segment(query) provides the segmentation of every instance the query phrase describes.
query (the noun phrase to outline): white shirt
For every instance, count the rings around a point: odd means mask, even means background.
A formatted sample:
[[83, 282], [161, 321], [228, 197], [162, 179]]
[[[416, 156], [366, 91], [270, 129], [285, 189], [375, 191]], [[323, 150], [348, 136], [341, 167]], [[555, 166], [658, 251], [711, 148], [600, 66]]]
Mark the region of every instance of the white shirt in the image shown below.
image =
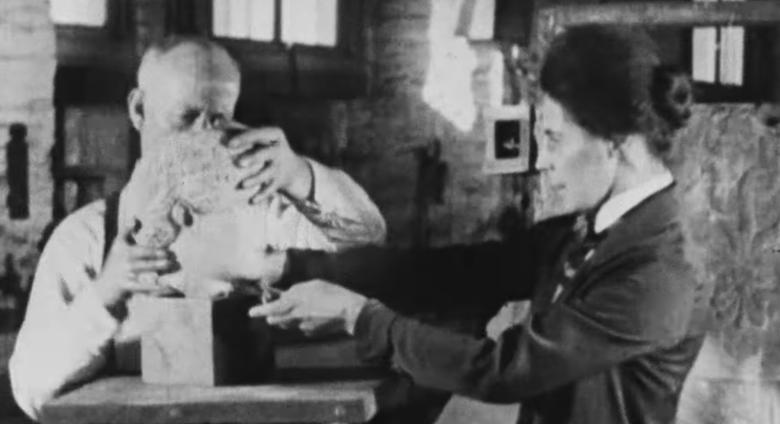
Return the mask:
[[[24, 322], [20, 330], [9, 366], [13, 394], [20, 407], [32, 418], [38, 418], [42, 405], [71, 385], [91, 378], [106, 364], [106, 354], [112, 341], [119, 343], [137, 341], [140, 333], [139, 318], [131, 313], [120, 323], [107, 311], [98, 297], [93, 284], [103, 262], [105, 202], [101, 200], [87, 205], [66, 218], [53, 233], [40, 257]], [[378, 209], [363, 190], [345, 173], [310, 161], [314, 179], [314, 200], [291, 203], [281, 196], [276, 196], [268, 203], [264, 203], [266, 210], [262, 236], [268, 238], [268, 243], [275, 247], [332, 250], [352, 245], [383, 242], [386, 230], [385, 223]]]
[[594, 231], [597, 235], [613, 225], [624, 215], [629, 211], [654, 194], [662, 190], [672, 184], [674, 180], [672, 175], [668, 170], [635, 187], [618, 194], [608, 199], [599, 209], [596, 214], [594, 221]]

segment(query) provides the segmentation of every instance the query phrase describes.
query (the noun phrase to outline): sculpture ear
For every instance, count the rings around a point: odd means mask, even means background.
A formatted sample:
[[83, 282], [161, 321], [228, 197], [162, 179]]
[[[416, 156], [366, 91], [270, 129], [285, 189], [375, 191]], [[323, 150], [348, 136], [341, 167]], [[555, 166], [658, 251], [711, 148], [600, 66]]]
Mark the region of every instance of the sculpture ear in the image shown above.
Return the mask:
[[171, 210], [170, 216], [173, 222], [181, 228], [188, 227], [192, 226], [194, 222], [194, 214], [189, 206], [180, 202], [175, 202]]

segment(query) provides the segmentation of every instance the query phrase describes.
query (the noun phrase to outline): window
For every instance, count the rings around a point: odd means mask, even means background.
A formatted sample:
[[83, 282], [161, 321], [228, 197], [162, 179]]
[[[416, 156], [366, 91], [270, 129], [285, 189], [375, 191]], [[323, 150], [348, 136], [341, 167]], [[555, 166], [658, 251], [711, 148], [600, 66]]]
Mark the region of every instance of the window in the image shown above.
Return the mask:
[[256, 41], [279, 42], [286, 44], [295, 44], [333, 47], [337, 45], [338, 27], [338, 0], [212, 0], [212, 31], [215, 36]]
[[[770, 25], [699, 27], [689, 31], [688, 57], [686, 61], [696, 87], [696, 99], [702, 102], [758, 102], [767, 101], [777, 98], [778, 88], [774, 69], [778, 68], [775, 58], [775, 47], [778, 34], [777, 29]], [[744, 0], [694, 0], [713, 2], [740, 1]]]
[[62, 25], [73, 25], [93, 27], [101, 27], [105, 25], [107, 18], [107, 7], [106, 0], [51, 0], [50, 7], [50, 17], [55, 24]]
[[260, 41], [273, 41], [275, 37], [275, 18], [276, 0], [213, 0], [213, 7], [212, 28], [214, 36], [223, 37], [245, 39]]
[[496, 9], [496, 0], [466, 0], [461, 3], [455, 31], [456, 35], [463, 36], [472, 41], [492, 40], [494, 35], [494, 28]]
[[328, 98], [352, 98], [365, 94], [368, 89], [369, 68], [365, 58], [365, 27], [367, 7], [365, 0], [166, 0], [166, 33], [199, 34], [216, 38], [242, 65], [244, 98], [254, 98], [263, 95], [277, 95]]
[[313, 45], [335, 46], [337, 39], [337, 22], [338, 0], [283, 0], [281, 12], [282, 19], [281, 32], [282, 43], [291, 43]]
[[49, 0], [50, 18], [55, 25], [57, 58], [59, 66], [101, 66], [114, 69], [132, 69], [135, 58], [132, 39], [129, 34], [132, 13], [130, 8], [131, 0]]
[[[741, 27], [707, 27], [693, 29], [692, 46], [693, 51], [692, 60], [692, 75], [695, 81], [705, 83], [729, 86], [742, 86], [744, 78], [745, 29]], [[719, 1], [717, 0], [695, 0], [699, 1]]]
[[244, 78], [242, 85], [243, 98], [254, 98], [263, 95], [277, 95], [328, 98], [352, 98], [365, 94], [368, 89], [369, 68], [365, 58], [365, 23], [368, 17], [366, 0], [166, 0], [166, 34], [197, 34], [214, 37], [241, 63]]
[[[777, 96], [778, 88], [774, 75], [777, 64], [775, 58], [775, 46], [778, 35], [777, 29], [770, 25], [699, 27], [689, 32], [690, 37], [687, 61], [690, 73], [695, 83], [697, 100], [703, 102], [759, 102], [771, 100]], [[693, 0], [702, 2], [744, 1], [742, 0]]]

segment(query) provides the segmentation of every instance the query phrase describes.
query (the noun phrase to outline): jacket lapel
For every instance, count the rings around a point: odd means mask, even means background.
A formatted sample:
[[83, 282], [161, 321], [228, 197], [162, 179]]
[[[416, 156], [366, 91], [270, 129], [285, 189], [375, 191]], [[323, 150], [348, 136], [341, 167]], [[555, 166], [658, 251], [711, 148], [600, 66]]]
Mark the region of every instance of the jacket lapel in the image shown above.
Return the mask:
[[677, 223], [679, 206], [675, 197], [674, 184], [649, 197], [628, 212], [615, 224], [609, 229], [606, 237], [596, 248], [591, 258], [581, 270], [598, 267], [610, 261], [618, 255], [630, 249], [649, 244], [654, 237], [664, 232], [671, 226]]
[[656, 193], [649, 197], [627, 213], [615, 224], [610, 228], [605, 238], [595, 249], [592, 255], [576, 273], [570, 282], [563, 289], [555, 301], [564, 301], [595, 275], [608, 268], [610, 263], [619, 258], [627, 252], [643, 247], [651, 246], [658, 235], [662, 234], [677, 223], [678, 203], [675, 197], [673, 185]]

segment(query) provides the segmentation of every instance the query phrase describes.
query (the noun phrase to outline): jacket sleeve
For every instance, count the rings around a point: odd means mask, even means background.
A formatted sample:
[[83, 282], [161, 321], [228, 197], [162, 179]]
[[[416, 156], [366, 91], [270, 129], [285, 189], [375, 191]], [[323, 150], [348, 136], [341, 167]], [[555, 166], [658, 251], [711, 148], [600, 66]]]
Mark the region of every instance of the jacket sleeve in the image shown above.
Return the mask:
[[335, 254], [311, 251], [288, 251], [288, 271], [281, 286], [313, 279], [323, 279], [339, 284], [368, 296], [377, 298], [392, 304], [397, 300], [419, 304], [437, 303], [446, 297], [454, 302], [478, 298], [483, 302], [500, 298], [505, 301], [511, 291], [518, 298], [530, 297], [532, 277], [528, 261], [519, 260], [526, 248], [523, 243], [488, 242], [475, 245], [462, 245], [428, 249], [407, 249], [372, 247], [357, 248]]
[[95, 272], [94, 260], [102, 256], [102, 244], [93, 229], [73, 217], [69, 217], [55, 230], [47, 244], [38, 264], [24, 321], [17, 338], [9, 366], [13, 395], [20, 408], [31, 418], [38, 419], [43, 405], [71, 385], [90, 378], [105, 366], [107, 350], [120, 323], [103, 306], [94, 289], [93, 280]]
[[374, 300], [362, 310], [356, 325], [359, 356], [368, 361], [386, 360], [391, 358], [419, 384], [449, 391], [491, 402], [514, 403], [551, 390], [634, 357], [677, 342], [684, 337], [693, 306], [695, 285], [681, 267], [652, 262], [630, 271], [614, 272], [597, 281], [586, 294], [565, 303], [556, 303], [545, 314], [536, 314], [525, 325], [508, 328], [496, 341], [459, 335], [399, 315]]
[[485, 302], [498, 301], [502, 303], [514, 299], [526, 299], [530, 297], [541, 268], [545, 266], [543, 259], [550, 256], [550, 251], [563, 240], [569, 229], [569, 222], [555, 222], [547, 225], [535, 227], [520, 234], [508, 241], [449, 246], [436, 248], [416, 248], [408, 249], [373, 246], [349, 249], [335, 254], [309, 250], [289, 250], [285, 276], [276, 286], [283, 288], [295, 283], [316, 279], [324, 279], [389, 303], [400, 301], [404, 303], [432, 304], [441, 303], [442, 298], [457, 302]]

